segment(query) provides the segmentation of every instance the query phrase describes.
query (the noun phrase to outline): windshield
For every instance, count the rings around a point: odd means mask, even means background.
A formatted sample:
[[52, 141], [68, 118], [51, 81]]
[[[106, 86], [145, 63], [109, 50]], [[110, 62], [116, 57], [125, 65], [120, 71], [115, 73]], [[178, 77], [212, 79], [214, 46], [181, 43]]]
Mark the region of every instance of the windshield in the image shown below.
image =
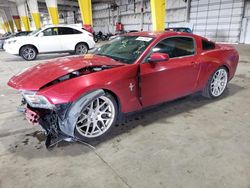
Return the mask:
[[151, 37], [128, 36], [127, 36], [119, 36], [108, 43], [98, 48], [95, 54], [109, 57], [118, 61], [120, 61], [127, 64], [133, 64], [137, 59], [149, 45], [153, 40], [153, 38]]
[[30, 36], [34, 35], [40, 31], [42, 29], [38, 29], [34, 31], [33, 31], [26, 36]]

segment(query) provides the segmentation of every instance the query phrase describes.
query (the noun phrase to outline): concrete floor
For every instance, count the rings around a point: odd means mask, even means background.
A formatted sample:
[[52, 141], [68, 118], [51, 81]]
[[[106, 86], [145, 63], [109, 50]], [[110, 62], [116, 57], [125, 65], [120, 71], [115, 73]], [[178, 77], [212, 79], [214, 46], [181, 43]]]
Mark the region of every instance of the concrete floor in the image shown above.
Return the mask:
[[58, 57], [63, 55], [40, 55], [38, 60], [33, 62], [25, 62], [21, 58], [10, 55], [2, 51], [0, 53], [0, 187], [6, 188], [21, 187], [29, 188], [60, 187], [119, 188], [125, 187], [142, 188], [183, 188], [224, 188], [250, 188], [250, 53], [250, 46], [241, 45], [237, 47], [240, 53], [240, 63], [235, 77], [229, 84], [225, 95], [218, 100], [211, 101], [203, 98], [197, 94], [175, 101], [163, 104], [151, 110], [128, 117], [125, 123], [116, 127], [114, 132], [104, 142], [95, 144], [93, 149], [85, 145], [76, 143], [66, 144], [61, 144], [52, 151], [46, 151], [38, 127], [29, 125], [22, 115], [16, 111], [20, 98], [19, 93], [6, 86], [6, 83], [11, 76], [25, 68], [38, 63], [42, 60]]

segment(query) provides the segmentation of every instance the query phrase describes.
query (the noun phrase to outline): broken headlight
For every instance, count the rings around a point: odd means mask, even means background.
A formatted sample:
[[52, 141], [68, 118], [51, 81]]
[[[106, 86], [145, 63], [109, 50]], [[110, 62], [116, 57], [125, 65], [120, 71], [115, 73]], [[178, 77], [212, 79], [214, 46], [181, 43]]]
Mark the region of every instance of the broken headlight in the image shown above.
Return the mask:
[[54, 105], [49, 102], [47, 98], [41, 95], [37, 95], [36, 92], [30, 92], [24, 91], [26, 92], [22, 92], [22, 94], [24, 98], [31, 107], [35, 108], [52, 109], [55, 107]]

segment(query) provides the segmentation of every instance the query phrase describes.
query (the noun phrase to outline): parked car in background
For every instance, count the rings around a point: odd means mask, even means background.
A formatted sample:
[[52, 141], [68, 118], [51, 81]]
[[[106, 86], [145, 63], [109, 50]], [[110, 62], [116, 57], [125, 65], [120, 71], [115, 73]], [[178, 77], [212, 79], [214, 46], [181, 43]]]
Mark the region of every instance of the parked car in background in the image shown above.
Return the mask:
[[234, 77], [239, 58], [238, 52], [232, 46], [228, 45], [217, 44], [199, 36], [187, 33], [167, 32], [158, 32], [154, 33], [146, 32], [138, 32], [123, 35], [98, 48], [94, 54], [77, 57], [63, 58], [37, 65], [16, 75], [9, 80], [8, 85], [22, 92], [23, 97], [26, 104], [26, 118], [33, 123], [39, 123], [46, 132], [48, 138], [46, 144], [48, 148], [52, 143], [62, 139], [80, 140], [89, 141], [99, 138], [105, 137], [116, 123], [119, 117], [123, 114], [141, 110], [148, 107], [167, 101], [173, 100], [193, 93], [201, 91], [203, 95], [208, 98], [213, 99], [220, 97], [224, 92], [229, 81]]
[[33, 31], [22, 31], [18, 32], [13, 34], [14, 33], [8, 33], [5, 35], [4, 36], [6, 37], [1, 37], [0, 40], [0, 49], [4, 49], [4, 46], [7, 40], [13, 37], [25, 36], [32, 32]]
[[1, 36], [0, 41], [0, 49], [3, 49], [3, 46], [5, 42], [5, 40], [9, 39], [12, 35], [13, 37], [13, 34], [11, 33], [5, 33], [5, 34]]
[[14, 37], [25, 36], [26, 36], [32, 32], [33, 31], [21, 31], [19, 32], [14, 34]]
[[15, 37], [8, 40], [4, 47], [6, 51], [11, 54], [18, 55], [29, 61], [36, 59], [37, 55], [41, 53], [52, 53], [65, 52], [69, 52], [77, 54], [87, 54], [88, 50], [94, 48], [95, 44], [93, 39], [93, 35], [84, 29], [69, 25], [58, 25], [56, 26], [48, 26], [42, 29], [34, 31], [27, 36]]
[[191, 29], [187, 27], [168, 27], [170, 28], [165, 28], [165, 31], [171, 31], [180, 32], [193, 33]]

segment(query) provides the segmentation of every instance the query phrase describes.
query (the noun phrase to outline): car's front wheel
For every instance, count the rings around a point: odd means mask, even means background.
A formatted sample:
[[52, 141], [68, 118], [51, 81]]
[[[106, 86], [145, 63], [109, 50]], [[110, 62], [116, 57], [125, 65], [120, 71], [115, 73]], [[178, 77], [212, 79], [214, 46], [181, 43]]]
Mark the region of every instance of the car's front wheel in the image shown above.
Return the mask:
[[29, 46], [29, 45], [27, 46], [23, 46], [20, 51], [20, 54], [22, 58], [28, 61], [35, 60], [37, 56], [37, 51], [33, 46]]
[[117, 103], [113, 96], [107, 93], [106, 94], [97, 98], [92, 101], [83, 109], [82, 109], [77, 121], [75, 130], [77, 135], [80, 139], [85, 141], [89, 141], [102, 138], [110, 131], [116, 122], [118, 111]]
[[83, 54], [87, 54], [88, 52], [88, 48], [86, 44], [82, 43], [78, 44], [77, 44], [75, 48], [75, 54], [78, 55]]
[[228, 72], [225, 67], [220, 67], [215, 71], [208, 81], [206, 88], [204, 88], [203, 92], [203, 96], [207, 97], [208, 98], [217, 98], [221, 96], [224, 92], [227, 86], [228, 82]]

